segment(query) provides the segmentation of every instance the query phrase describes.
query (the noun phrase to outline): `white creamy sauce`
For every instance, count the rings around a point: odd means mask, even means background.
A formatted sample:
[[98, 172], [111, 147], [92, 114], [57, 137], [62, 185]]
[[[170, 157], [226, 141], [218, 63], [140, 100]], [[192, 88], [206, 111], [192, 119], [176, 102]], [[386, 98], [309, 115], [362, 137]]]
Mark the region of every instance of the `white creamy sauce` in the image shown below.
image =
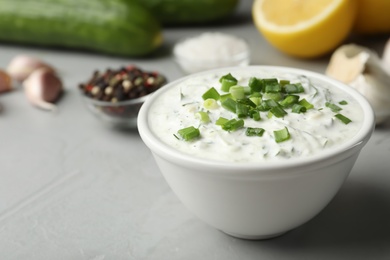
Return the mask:
[[[184, 153], [199, 157], [230, 162], [258, 162], [310, 156], [329, 148], [342, 143], [354, 136], [360, 128], [362, 123], [362, 108], [350, 95], [337, 88], [301, 75], [289, 74], [282, 74], [274, 75], [264, 71], [252, 72], [241, 71], [231, 73], [238, 81], [238, 85], [247, 86], [250, 77], [287, 79], [292, 83], [301, 82], [306, 92], [298, 94], [314, 105], [314, 108], [299, 114], [288, 111], [287, 115], [282, 118], [271, 117], [267, 119], [267, 112], [261, 112], [261, 121], [255, 121], [250, 118], [246, 118], [244, 128], [231, 132], [224, 131], [215, 122], [220, 116], [228, 119], [237, 118], [237, 115], [220, 106], [216, 109], [207, 110], [203, 106], [202, 94], [214, 86], [221, 94], [219, 79], [227, 72], [220, 72], [220, 74], [206, 75], [191, 77], [179, 83], [175, 87], [161, 93], [152, 106], [149, 112], [149, 123], [153, 132], [167, 144]], [[176, 138], [177, 131], [190, 125], [200, 129], [201, 137], [191, 141], [186, 141]], [[347, 125], [334, 117], [335, 113], [325, 106], [326, 101], [332, 102], [342, 108], [341, 113], [353, 121]], [[282, 129], [288, 127], [291, 138], [278, 144], [275, 140], [273, 131]], [[262, 137], [245, 135], [246, 127], [259, 127], [266, 130]], [[209, 123], [201, 123], [196, 113], [200, 111], [207, 111], [211, 120]], [[348, 105], [339, 105], [339, 101], [347, 101]]]

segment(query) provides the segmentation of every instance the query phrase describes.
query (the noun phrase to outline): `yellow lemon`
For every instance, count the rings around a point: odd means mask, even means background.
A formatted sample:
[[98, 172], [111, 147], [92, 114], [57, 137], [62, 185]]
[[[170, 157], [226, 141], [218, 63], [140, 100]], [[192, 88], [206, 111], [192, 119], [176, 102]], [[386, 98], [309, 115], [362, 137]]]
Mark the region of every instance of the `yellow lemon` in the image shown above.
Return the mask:
[[390, 32], [390, 0], [358, 0], [358, 10], [355, 25], [355, 31], [359, 33], [365, 34], [388, 33]]
[[331, 51], [339, 45], [349, 34], [353, 26], [357, 10], [356, 0], [255, 0], [252, 7], [252, 13], [255, 25], [269, 43], [278, 49], [290, 55], [303, 58], [311, 58], [323, 55]]

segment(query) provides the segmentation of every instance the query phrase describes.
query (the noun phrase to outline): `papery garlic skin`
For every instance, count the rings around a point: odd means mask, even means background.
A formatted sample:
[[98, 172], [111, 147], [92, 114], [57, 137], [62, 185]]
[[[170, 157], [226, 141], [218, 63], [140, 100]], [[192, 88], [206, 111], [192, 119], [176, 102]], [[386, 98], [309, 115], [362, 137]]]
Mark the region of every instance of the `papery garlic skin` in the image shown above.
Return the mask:
[[29, 76], [23, 83], [23, 84], [27, 98], [32, 104], [40, 108], [47, 110], [51, 110], [55, 109], [55, 105], [53, 104], [59, 97], [63, 91], [63, 87], [61, 79], [51, 70], [46, 68], [41, 68], [33, 71]]
[[54, 72], [55, 71], [52, 67], [41, 60], [40, 59], [25, 55], [18, 55], [11, 60], [7, 68], [7, 71], [13, 79], [20, 82], [24, 81], [34, 70], [41, 68], [45, 68]]
[[12, 81], [10, 75], [4, 71], [0, 70], [0, 93], [4, 92], [8, 92], [8, 91], [12, 90]]

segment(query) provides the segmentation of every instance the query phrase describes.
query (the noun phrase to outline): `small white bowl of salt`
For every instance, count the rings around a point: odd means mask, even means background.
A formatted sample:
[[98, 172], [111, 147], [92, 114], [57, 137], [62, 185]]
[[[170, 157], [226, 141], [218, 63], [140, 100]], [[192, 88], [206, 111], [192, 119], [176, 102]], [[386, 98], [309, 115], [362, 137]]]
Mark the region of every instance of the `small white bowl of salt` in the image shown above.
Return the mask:
[[232, 35], [219, 32], [206, 32], [197, 36], [186, 38], [178, 42], [175, 46], [173, 50], [174, 55], [177, 62], [185, 73], [189, 74], [211, 69], [224, 67], [237, 66], [245, 66], [249, 65], [250, 57], [250, 53], [248, 43], [243, 39]]

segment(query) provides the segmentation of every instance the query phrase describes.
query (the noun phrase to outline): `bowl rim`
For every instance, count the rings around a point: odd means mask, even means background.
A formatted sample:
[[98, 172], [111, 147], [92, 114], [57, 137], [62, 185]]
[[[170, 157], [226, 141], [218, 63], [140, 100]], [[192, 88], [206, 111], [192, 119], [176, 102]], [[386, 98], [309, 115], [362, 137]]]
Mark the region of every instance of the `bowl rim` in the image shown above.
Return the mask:
[[[143, 141], [153, 153], [175, 164], [179, 164], [183, 166], [202, 169], [212, 169], [225, 174], [232, 175], [238, 175], [237, 171], [247, 172], [249, 174], [260, 170], [268, 172], [263, 174], [278, 172], [283, 169], [288, 169], [292, 171], [309, 171], [315, 168], [323, 167], [329, 164], [338, 162], [352, 156], [362, 148], [370, 138], [375, 126], [374, 113], [372, 108], [368, 101], [358, 91], [339, 81], [320, 73], [304, 69], [279, 66], [253, 65], [245, 67], [228, 67], [203, 71], [185, 76], [171, 82], [156, 91], [143, 105], [140, 110], [138, 117], [138, 130]], [[165, 143], [156, 136], [149, 127], [148, 111], [156, 98], [163, 92], [173, 87], [179, 83], [191, 77], [212, 73], [241, 71], [243, 70], [258, 70], [300, 74], [331, 84], [351, 95], [359, 104], [362, 107], [364, 119], [361, 127], [357, 133], [350, 139], [343, 143], [311, 156], [296, 158], [293, 160], [285, 160], [281, 161], [277, 160], [269, 161], [249, 162], [241, 163], [210, 160], [182, 153]], [[301, 166], [305, 166], [304, 170]]]
[[101, 106], [120, 107], [124, 106], [133, 105], [141, 103], [144, 103], [148, 98], [150, 96], [155, 92], [164, 86], [166, 85], [164, 85], [160, 87], [155, 91], [141, 97], [136, 98], [123, 101], [114, 102], [99, 100], [92, 98], [88, 96], [83, 93], [81, 93], [82, 96], [87, 102], [92, 103], [95, 105]]

